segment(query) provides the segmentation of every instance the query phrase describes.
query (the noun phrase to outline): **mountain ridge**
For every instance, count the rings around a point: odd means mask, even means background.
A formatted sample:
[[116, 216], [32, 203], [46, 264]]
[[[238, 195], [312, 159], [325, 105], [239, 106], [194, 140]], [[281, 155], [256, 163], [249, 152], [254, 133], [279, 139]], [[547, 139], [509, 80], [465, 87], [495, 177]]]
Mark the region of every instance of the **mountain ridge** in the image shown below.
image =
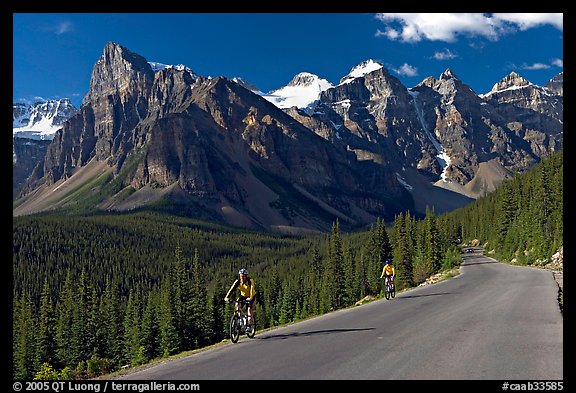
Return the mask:
[[[329, 220], [339, 217], [353, 226], [366, 224], [377, 217], [393, 218], [398, 212], [432, 204], [427, 195], [433, 190], [444, 195], [453, 195], [454, 203], [442, 208], [449, 210], [469, 202], [482, 194], [471, 190], [495, 188], [501, 179], [494, 178], [483, 187], [465, 187], [469, 182], [482, 183], [480, 163], [492, 161], [502, 169], [520, 163], [527, 168], [546, 153], [543, 143], [556, 150], [561, 146], [562, 130], [558, 131], [558, 119], [546, 115], [545, 103], [540, 105], [543, 112], [533, 112], [533, 105], [521, 107], [510, 97], [481, 97], [460, 81], [450, 69], [437, 79], [430, 77], [411, 89], [405, 87], [383, 67], [375, 62], [350, 72], [356, 77], [321, 91], [312, 112], [296, 107], [279, 108], [264, 97], [234, 80], [223, 77], [207, 78], [195, 74], [187, 67], [156, 66], [118, 44], [108, 43], [101, 58], [95, 63], [89, 90], [77, 115], [66, 123], [48, 148], [44, 163], [36, 167], [23, 188], [22, 196], [65, 182], [92, 160], [106, 161], [119, 190], [96, 204], [101, 209], [121, 210], [146, 205], [142, 198], [135, 202], [143, 189], [180, 189], [172, 197], [196, 206], [193, 210], [245, 225], [269, 228], [278, 227], [327, 228]], [[23, 202], [14, 209], [14, 214], [23, 214], [35, 203]], [[509, 122], [520, 111], [531, 111], [526, 121]], [[423, 185], [417, 190], [405, 181], [408, 167], [414, 182]], [[554, 132], [539, 130], [544, 122], [556, 127]], [[316, 79], [310, 74], [302, 74], [299, 82]], [[555, 104], [562, 104], [561, 95], [555, 94]], [[253, 189], [260, 189], [259, 197], [255, 199]], [[506, 156], [506, 149], [512, 149], [512, 155]], [[524, 123], [539, 126], [529, 129]]]

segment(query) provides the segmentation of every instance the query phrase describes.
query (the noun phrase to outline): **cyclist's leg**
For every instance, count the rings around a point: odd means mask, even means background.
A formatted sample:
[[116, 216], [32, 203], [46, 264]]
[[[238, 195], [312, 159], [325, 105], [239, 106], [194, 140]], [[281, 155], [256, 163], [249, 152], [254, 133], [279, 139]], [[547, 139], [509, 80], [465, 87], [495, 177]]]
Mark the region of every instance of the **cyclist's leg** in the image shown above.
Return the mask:
[[253, 299], [252, 298], [249, 304], [247, 304], [247, 311], [248, 319], [247, 321], [248, 325], [252, 325], [253, 315], [253, 309], [256, 298]]

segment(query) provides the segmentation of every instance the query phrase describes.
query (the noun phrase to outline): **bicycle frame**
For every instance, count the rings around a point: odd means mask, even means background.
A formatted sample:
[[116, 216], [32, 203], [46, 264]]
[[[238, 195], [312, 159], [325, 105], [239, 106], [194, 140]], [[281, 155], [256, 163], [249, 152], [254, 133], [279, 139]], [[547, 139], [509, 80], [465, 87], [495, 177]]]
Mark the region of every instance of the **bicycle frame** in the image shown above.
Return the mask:
[[388, 301], [391, 297], [394, 298], [395, 296], [395, 285], [393, 281], [391, 276], [386, 276], [385, 278], [384, 291], [385, 297]]
[[248, 315], [247, 311], [244, 307], [244, 305], [248, 306], [248, 302], [244, 301], [236, 301], [232, 300], [228, 302], [234, 305], [234, 311], [231, 318], [230, 323], [230, 337], [232, 342], [235, 343], [238, 341], [240, 335], [245, 333], [249, 338], [253, 338], [255, 335], [256, 326], [255, 321], [255, 317], [256, 316], [252, 315], [252, 324], [251, 322], [252, 329], [249, 331], [246, 330], [248, 323]]

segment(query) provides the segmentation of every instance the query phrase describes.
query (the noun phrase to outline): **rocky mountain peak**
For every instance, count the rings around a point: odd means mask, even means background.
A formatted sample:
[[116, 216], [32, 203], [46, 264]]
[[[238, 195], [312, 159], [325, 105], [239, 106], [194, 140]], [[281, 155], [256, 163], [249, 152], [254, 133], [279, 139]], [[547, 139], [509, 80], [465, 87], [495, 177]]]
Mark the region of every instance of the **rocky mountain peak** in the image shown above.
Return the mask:
[[[500, 104], [508, 104], [514, 107], [526, 109], [536, 112], [545, 114], [561, 123], [563, 118], [563, 75], [559, 74], [548, 82], [546, 86], [543, 87], [536, 85], [525, 79], [515, 72], [511, 73], [494, 85], [490, 92], [480, 96], [485, 100], [495, 102], [499, 104], [501, 108], [507, 107]], [[562, 133], [562, 127], [556, 124], [552, 125], [546, 125], [547, 133], [558, 136]], [[534, 125], [535, 129], [538, 129], [539, 125]]]
[[317, 82], [320, 78], [316, 75], [308, 72], [300, 72], [289, 82], [288, 86], [304, 86], [302, 87], [310, 86]]
[[[527, 88], [506, 88], [506, 86], [526, 86], [519, 75], [510, 74], [498, 92], [489, 97], [478, 96], [448, 68], [438, 79], [429, 77], [410, 91], [379, 62], [369, 59], [357, 65], [335, 86], [311, 73], [298, 73], [287, 86], [265, 94], [244, 89], [239, 79], [193, 77], [186, 67], [170, 67], [153, 63], [115, 43], [108, 43], [94, 68], [89, 91], [79, 113], [66, 122], [21, 188], [21, 195], [51, 195], [42, 205], [47, 208], [72, 206], [77, 202], [52, 193], [56, 182], [62, 196], [83, 184], [97, 166], [114, 175], [114, 182], [103, 187], [97, 208], [122, 211], [165, 200], [185, 208], [191, 214], [219, 219], [242, 226], [328, 228], [336, 215], [352, 225], [362, 225], [378, 217], [392, 218], [399, 211], [412, 210], [423, 213], [428, 205], [445, 211], [459, 205], [495, 188], [508, 169], [526, 170], [550, 150], [561, 149], [563, 130], [562, 96], [551, 92], [562, 90], [563, 75], [550, 81], [548, 89], [529, 84]], [[15, 215], [37, 210], [41, 199], [29, 198], [15, 210]], [[14, 162], [30, 172], [18, 155], [36, 152], [15, 149]], [[22, 106], [14, 106], [14, 112], [22, 111]]]
[[261, 91], [257, 86], [241, 77], [234, 77], [230, 80], [249, 90], [256, 93], [260, 93]]
[[189, 67], [183, 64], [172, 65], [156, 62], [148, 62], [154, 72], [173, 69], [177, 71], [184, 71], [188, 73], [194, 80], [198, 78], [198, 75]]
[[323, 92], [333, 87], [332, 83], [309, 72], [300, 72], [285, 86], [263, 95], [265, 99], [273, 103], [278, 107], [282, 109], [287, 109], [293, 107], [300, 108], [311, 113], [314, 109], [317, 102]]
[[561, 96], [563, 96], [563, 71], [555, 76], [546, 83], [544, 87], [549, 91], [556, 95]]
[[95, 65], [92, 72], [89, 91], [83, 101], [83, 105], [88, 102], [100, 96], [113, 94], [130, 89], [130, 85], [134, 83], [152, 83], [154, 76], [154, 72], [151, 66], [144, 57], [135, 53], [120, 45], [113, 42], [108, 42], [104, 48], [102, 56], [98, 60]]
[[491, 92], [492, 93], [503, 90], [514, 88], [525, 87], [533, 84], [515, 72], [512, 72], [498, 82], [492, 87]]
[[61, 128], [65, 121], [71, 118], [77, 112], [77, 108], [72, 104], [68, 98], [61, 99], [38, 101], [32, 104], [18, 103], [14, 103], [13, 108], [13, 133], [14, 137], [21, 137], [35, 139], [46, 139], [51, 140], [57, 130]]
[[443, 72], [440, 76], [440, 80], [460, 80], [452, 70], [448, 68], [448, 69]]
[[362, 77], [366, 75], [383, 67], [383, 64], [373, 59], [368, 59], [353, 67], [349, 74], [344, 77], [340, 80], [340, 84], [348, 83], [357, 78]]
[[429, 88], [432, 88], [437, 82], [436, 78], [435, 78], [431, 76], [427, 76], [423, 81], [416, 85], [413, 89], [417, 89], [420, 86], [425, 86]]
[[437, 80], [431, 79], [428, 86], [432, 88], [443, 96], [451, 103], [452, 98], [461, 94], [470, 99], [475, 99], [476, 95], [470, 87], [462, 82], [458, 77], [451, 69], [446, 69]]

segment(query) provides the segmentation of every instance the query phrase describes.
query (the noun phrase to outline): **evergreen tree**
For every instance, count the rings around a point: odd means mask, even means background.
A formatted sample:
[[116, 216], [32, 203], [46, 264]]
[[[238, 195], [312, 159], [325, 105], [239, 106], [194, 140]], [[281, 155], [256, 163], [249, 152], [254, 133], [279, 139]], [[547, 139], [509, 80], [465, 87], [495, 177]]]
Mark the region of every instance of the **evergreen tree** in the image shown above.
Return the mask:
[[169, 356], [179, 351], [181, 346], [175, 319], [172, 300], [172, 290], [169, 282], [164, 282], [162, 286], [159, 321], [160, 339], [160, 351], [163, 357]]
[[35, 358], [35, 346], [36, 338], [34, 334], [36, 330], [33, 315], [33, 306], [29, 295], [24, 294], [20, 297], [15, 297], [13, 308], [13, 375], [15, 379], [30, 379], [36, 369]]
[[280, 324], [285, 324], [290, 322], [293, 320], [296, 313], [296, 299], [294, 291], [290, 285], [284, 285], [282, 292], [282, 302], [280, 310], [279, 321]]
[[139, 365], [142, 359], [142, 355], [140, 351], [141, 343], [140, 327], [141, 323], [140, 308], [140, 298], [137, 290], [131, 290], [129, 294], [128, 301], [125, 311], [123, 323], [124, 327], [123, 334], [124, 359], [130, 364], [135, 365]]
[[516, 215], [517, 205], [511, 181], [505, 181], [501, 184], [500, 191], [501, 198], [498, 201], [496, 207], [496, 247], [501, 250], [506, 250], [505, 255], [507, 259], [511, 256], [509, 245], [506, 242], [508, 232], [511, 227]]
[[342, 274], [344, 278], [343, 283], [343, 305], [349, 305], [354, 304], [357, 299], [359, 295], [356, 291], [355, 283], [358, 281], [355, 276], [356, 271], [355, 266], [354, 256], [351, 245], [348, 242], [343, 248], [343, 274]]
[[[130, 356], [141, 361], [218, 341], [227, 336], [231, 308], [221, 303], [229, 284], [220, 281], [247, 259], [254, 261], [259, 296], [255, 311], [261, 328], [343, 307], [380, 289], [383, 261], [393, 256], [399, 280], [407, 286], [420, 283], [428, 276], [449, 265], [461, 255], [455, 245], [458, 238], [466, 242], [477, 241], [499, 259], [527, 263], [546, 260], [563, 245], [563, 169], [562, 152], [551, 152], [548, 160], [544, 160], [533, 169], [503, 182], [500, 188], [455, 211], [436, 217], [429, 208], [423, 220], [417, 220], [408, 212], [396, 218], [389, 242], [384, 221], [378, 219], [369, 230], [350, 234], [340, 233], [337, 221], [328, 235], [285, 236], [234, 230], [188, 218], [145, 212], [116, 215], [15, 217], [13, 223], [13, 354], [13, 375], [29, 378], [44, 365], [60, 368], [66, 366], [93, 377], [110, 358], [111, 370], [124, 365], [124, 348], [137, 348]], [[133, 335], [129, 328], [140, 324], [139, 343], [127, 345]], [[181, 249], [194, 250], [194, 259], [189, 269]], [[198, 257], [198, 246], [202, 251], [202, 258], [211, 261], [203, 266]], [[140, 312], [135, 313], [134, 297], [138, 293]], [[140, 322], [127, 323], [139, 314]]]
[[328, 239], [327, 256], [325, 260], [323, 272], [324, 274], [323, 280], [324, 284], [323, 304], [323, 310], [327, 311], [331, 310], [335, 310], [343, 306], [344, 288], [342, 280], [346, 278], [342, 271], [343, 267], [343, 256], [341, 235], [340, 234], [339, 221], [337, 220], [333, 225], [331, 235]]
[[78, 321], [75, 317], [77, 296], [74, 290], [72, 273], [69, 269], [64, 284], [59, 296], [57, 306], [57, 322], [55, 334], [56, 348], [56, 355], [57, 365], [61, 368], [67, 366], [74, 369], [80, 359], [80, 353], [77, 340], [75, 338], [74, 333], [78, 331], [79, 327], [75, 325]]
[[72, 293], [74, 305], [72, 315], [73, 320], [71, 328], [72, 330], [72, 345], [74, 349], [74, 360], [77, 364], [78, 361], [89, 359], [94, 343], [88, 320], [89, 320], [89, 311], [91, 311], [91, 307], [90, 294], [91, 290], [87, 282], [86, 271], [82, 268], [79, 279]]
[[355, 275], [356, 281], [355, 286], [360, 298], [363, 298], [370, 294], [368, 282], [368, 270], [365, 261], [366, 260], [364, 251], [365, 250], [361, 249], [359, 259], [355, 266]]
[[266, 288], [261, 288], [264, 290], [259, 293], [259, 297], [261, 296], [267, 306], [266, 318], [269, 322], [270, 326], [274, 326], [278, 324], [281, 305], [281, 300], [280, 295], [282, 291], [282, 287], [277, 268], [275, 267], [271, 269], [269, 275], [270, 277]]
[[397, 276], [395, 282], [398, 289], [413, 286], [412, 276], [413, 274], [412, 263], [412, 257], [410, 253], [410, 240], [408, 239], [407, 226], [409, 226], [406, 220], [410, 219], [408, 215], [405, 220], [405, 216], [401, 213], [396, 216], [394, 228], [395, 232], [395, 244], [393, 261], [395, 265], [396, 275]]
[[304, 283], [304, 291], [307, 295], [304, 300], [304, 308], [306, 315], [319, 315], [320, 309], [321, 286], [323, 273], [322, 272], [322, 258], [318, 248], [316, 245], [312, 250], [312, 255], [310, 259], [310, 268]]
[[175, 261], [172, 274], [171, 285], [173, 296], [172, 304], [173, 310], [174, 326], [179, 338], [179, 343], [178, 347], [185, 349], [193, 348], [196, 337], [194, 336], [195, 328], [194, 312], [192, 304], [193, 300], [193, 292], [190, 278], [188, 273], [189, 269], [187, 265], [181, 249], [180, 244], [177, 244], [175, 251]]
[[35, 364], [51, 363], [54, 358], [54, 354], [55, 350], [54, 345], [54, 328], [55, 324], [54, 317], [54, 312], [48, 280], [45, 278], [41, 298], [38, 319], [37, 341], [38, 347]]
[[[227, 335], [228, 322], [231, 315], [227, 314], [228, 309], [226, 304], [224, 304], [223, 300], [228, 289], [222, 281], [221, 277], [217, 276], [213, 281], [212, 289], [209, 296], [209, 301], [210, 306], [206, 312], [210, 315], [209, 321], [212, 323], [209, 329], [213, 334], [210, 336], [211, 342], [218, 342], [225, 338]], [[258, 296], [262, 299], [261, 292]], [[263, 319], [261, 315], [259, 319]]]
[[154, 299], [155, 293], [150, 293], [145, 300], [146, 305], [145, 306], [142, 317], [142, 326], [140, 338], [140, 345], [145, 349], [144, 355], [149, 360], [160, 356], [159, 341], [159, 330], [156, 305]]
[[381, 291], [382, 285], [380, 277], [384, 264], [387, 259], [392, 259], [392, 249], [384, 221], [378, 218], [375, 224], [371, 226], [366, 253], [368, 259], [367, 264], [367, 280], [370, 294], [375, 294]]
[[194, 339], [194, 348], [199, 348], [203, 346], [208, 342], [211, 333], [210, 326], [211, 325], [209, 316], [212, 315], [208, 302], [207, 293], [207, 285], [200, 262], [198, 249], [195, 248], [192, 267], [192, 298], [191, 309], [193, 326], [194, 328], [192, 332]]
[[100, 317], [99, 331], [98, 335], [102, 343], [98, 355], [102, 358], [111, 359], [113, 366], [118, 366], [122, 364], [123, 355], [121, 339], [120, 339], [122, 331], [120, 324], [121, 323], [120, 302], [115, 285], [107, 278], [104, 291], [100, 301], [99, 313]]
[[430, 208], [427, 208], [425, 217], [423, 222], [424, 244], [424, 253], [426, 266], [428, 274], [434, 274], [440, 269], [442, 262], [441, 245], [438, 230], [436, 224], [436, 218], [433, 212]]
[[87, 332], [87, 342], [86, 346], [90, 351], [91, 356], [98, 356], [101, 352], [103, 344], [103, 339], [101, 333], [101, 318], [99, 310], [100, 304], [99, 305], [100, 299], [95, 286], [92, 286], [91, 293], [87, 307], [87, 311], [88, 315], [86, 328]]

